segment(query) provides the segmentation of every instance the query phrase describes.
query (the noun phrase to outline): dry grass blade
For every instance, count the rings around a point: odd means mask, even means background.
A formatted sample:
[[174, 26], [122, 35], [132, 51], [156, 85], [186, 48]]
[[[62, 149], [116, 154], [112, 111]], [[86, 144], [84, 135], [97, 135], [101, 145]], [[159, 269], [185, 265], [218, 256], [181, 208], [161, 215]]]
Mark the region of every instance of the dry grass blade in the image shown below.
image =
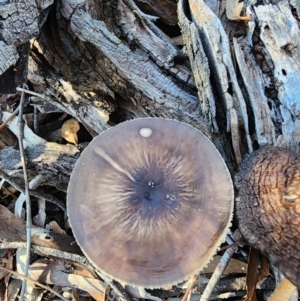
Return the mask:
[[0, 269], [4, 270], [10, 273], [23, 280], [29, 281], [30, 282], [46, 290], [47, 290], [55, 295], [61, 299], [65, 301], [70, 301], [66, 299], [58, 293], [49, 287], [42, 284], [30, 278], [20, 274], [11, 270], [0, 266]]

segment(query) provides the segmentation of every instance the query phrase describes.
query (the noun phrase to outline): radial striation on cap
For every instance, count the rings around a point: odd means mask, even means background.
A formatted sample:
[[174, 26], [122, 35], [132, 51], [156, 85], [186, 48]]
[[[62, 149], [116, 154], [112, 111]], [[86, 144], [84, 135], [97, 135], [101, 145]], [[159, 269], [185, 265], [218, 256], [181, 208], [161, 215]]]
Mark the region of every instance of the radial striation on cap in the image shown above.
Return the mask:
[[75, 237], [82, 250], [95, 267], [107, 275], [123, 283], [149, 288], [158, 288], [166, 285], [179, 283], [204, 268], [224, 240], [231, 222], [233, 206], [233, 189], [230, 175], [222, 158], [212, 143], [198, 130], [186, 124], [172, 120], [152, 118], [146, 118], [124, 122], [104, 132], [94, 139], [84, 151], [77, 162], [68, 187], [67, 203], [70, 222]]

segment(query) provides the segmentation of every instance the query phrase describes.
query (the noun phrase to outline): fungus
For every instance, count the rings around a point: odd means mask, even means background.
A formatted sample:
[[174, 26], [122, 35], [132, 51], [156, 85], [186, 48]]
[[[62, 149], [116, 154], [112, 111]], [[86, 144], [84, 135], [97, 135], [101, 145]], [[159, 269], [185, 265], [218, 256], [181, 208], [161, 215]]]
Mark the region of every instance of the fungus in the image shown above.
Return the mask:
[[233, 189], [230, 175], [222, 158], [212, 143], [198, 130], [186, 124], [172, 120], [153, 118], [145, 118], [125, 122], [107, 130], [94, 139], [84, 151], [75, 166], [68, 189], [67, 204], [70, 223], [77, 242], [91, 263], [103, 273], [123, 283], [146, 288], [158, 288], [185, 280], [206, 266], [220, 245], [224, 240], [231, 222], [233, 206]]
[[251, 246], [259, 250], [264, 254], [268, 256], [271, 262], [295, 285], [300, 289], [300, 176], [300, 157], [292, 151], [271, 146], [267, 146], [257, 151], [246, 157], [236, 178], [235, 184], [239, 191], [236, 201], [236, 213], [239, 224], [240, 231]]

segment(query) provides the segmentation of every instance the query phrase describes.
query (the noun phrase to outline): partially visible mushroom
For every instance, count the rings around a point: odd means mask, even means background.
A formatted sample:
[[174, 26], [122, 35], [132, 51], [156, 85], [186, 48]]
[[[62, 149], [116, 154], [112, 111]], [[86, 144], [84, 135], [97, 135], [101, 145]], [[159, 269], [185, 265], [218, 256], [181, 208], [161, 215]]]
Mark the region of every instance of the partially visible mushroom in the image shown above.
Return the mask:
[[300, 156], [289, 150], [271, 146], [267, 146], [249, 155], [242, 164], [241, 169], [236, 178], [235, 184], [239, 191], [236, 200], [236, 213], [239, 224], [240, 231], [252, 247], [256, 248], [269, 257], [270, 261], [294, 284], [300, 289]]
[[72, 174], [68, 190], [67, 202], [69, 218], [75, 238], [87, 257], [99, 270], [124, 284], [128, 284], [148, 288], [157, 288], [170, 284], [174, 284], [186, 279], [205, 267], [225, 238], [231, 223], [233, 204], [233, 189], [230, 175], [222, 158], [212, 143], [198, 130], [186, 124], [173, 120], [146, 118], [129, 121], [118, 125], [104, 132], [93, 140], [80, 157]]

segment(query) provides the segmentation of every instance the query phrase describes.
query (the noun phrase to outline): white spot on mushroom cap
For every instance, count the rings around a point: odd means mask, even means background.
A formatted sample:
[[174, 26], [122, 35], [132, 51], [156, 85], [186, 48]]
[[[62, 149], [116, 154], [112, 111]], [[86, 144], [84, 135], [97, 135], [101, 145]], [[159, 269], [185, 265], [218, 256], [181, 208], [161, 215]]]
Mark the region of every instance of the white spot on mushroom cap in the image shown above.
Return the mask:
[[147, 138], [149, 138], [152, 134], [152, 130], [149, 128], [141, 128], [139, 131], [139, 133], [142, 137]]

